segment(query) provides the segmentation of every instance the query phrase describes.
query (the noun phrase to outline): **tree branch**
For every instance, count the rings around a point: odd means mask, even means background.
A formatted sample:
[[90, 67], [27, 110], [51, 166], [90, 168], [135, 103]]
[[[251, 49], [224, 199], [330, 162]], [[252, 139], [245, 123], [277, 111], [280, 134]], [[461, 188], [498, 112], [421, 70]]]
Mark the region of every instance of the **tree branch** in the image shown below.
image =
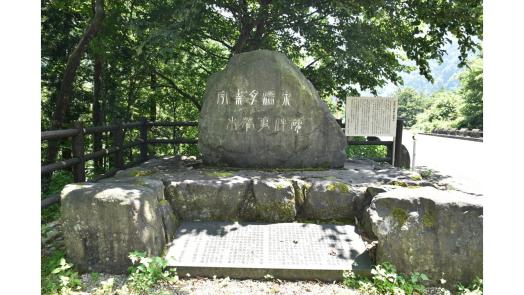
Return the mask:
[[222, 40], [217, 39], [208, 34], [204, 32], [200, 32], [202, 36], [214, 41], [215, 41], [221, 44], [230, 50], [234, 49], [233, 48], [233, 46]]
[[176, 83], [169, 77], [163, 74], [156, 70], [153, 70], [153, 72], [163, 79], [178, 93], [185, 98], [191, 101], [200, 112], [201, 108], [201, 104], [198, 102], [198, 98], [189, 94], [176, 85]]

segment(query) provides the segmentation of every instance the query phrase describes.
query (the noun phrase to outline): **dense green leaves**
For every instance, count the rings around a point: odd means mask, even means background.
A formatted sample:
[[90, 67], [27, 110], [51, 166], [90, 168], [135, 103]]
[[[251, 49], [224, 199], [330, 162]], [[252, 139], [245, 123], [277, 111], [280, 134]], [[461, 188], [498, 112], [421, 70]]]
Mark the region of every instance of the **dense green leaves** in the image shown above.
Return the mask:
[[459, 89], [459, 93], [463, 100], [460, 110], [462, 117], [459, 127], [474, 128], [483, 129], [483, 62], [482, 58], [477, 58], [470, 63], [468, 68], [460, 76], [461, 88]]
[[399, 103], [398, 108], [398, 117], [404, 120], [404, 126], [411, 127], [416, 121], [416, 116], [424, 111], [427, 104], [426, 99], [413, 88], [401, 88], [393, 95], [398, 98]]
[[460, 128], [479, 129], [483, 129], [483, 75], [482, 58], [478, 57], [468, 63], [468, 67], [458, 76], [461, 84], [457, 91], [439, 91], [426, 98], [412, 89], [403, 89], [398, 91], [396, 95], [399, 99], [399, 116], [404, 118], [408, 122], [412, 124], [416, 122], [413, 126], [414, 128], [425, 131], [430, 131], [437, 128], [446, 129]]
[[[452, 36], [456, 36], [464, 61], [468, 51], [477, 48], [482, 37], [482, 1], [476, 1], [292, 1], [233, 1], [172, 0], [168, 1], [107, 1], [105, 5], [106, 15], [102, 30], [92, 42], [77, 74], [72, 101], [67, 118], [69, 122], [89, 113], [93, 84], [93, 63], [95, 58], [103, 59], [102, 111], [105, 123], [114, 119], [135, 120], [141, 116], [175, 119], [196, 119], [208, 76], [212, 73], [223, 69], [232, 54], [262, 48], [282, 51], [295, 61], [325, 99], [333, 95], [343, 98], [348, 94], [357, 95], [360, 90], [374, 91], [389, 81], [398, 84], [402, 83], [398, 72], [411, 69], [402, 61], [408, 59], [414, 61], [420, 73], [431, 79], [428, 62], [431, 58], [439, 60], [443, 53], [442, 47]], [[48, 120], [69, 52], [78, 40], [93, 14], [91, 1], [43, 1], [42, 6], [42, 63], [43, 129], [48, 126]], [[173, 114], [175, 110], [182, 115], [176, 118]]]

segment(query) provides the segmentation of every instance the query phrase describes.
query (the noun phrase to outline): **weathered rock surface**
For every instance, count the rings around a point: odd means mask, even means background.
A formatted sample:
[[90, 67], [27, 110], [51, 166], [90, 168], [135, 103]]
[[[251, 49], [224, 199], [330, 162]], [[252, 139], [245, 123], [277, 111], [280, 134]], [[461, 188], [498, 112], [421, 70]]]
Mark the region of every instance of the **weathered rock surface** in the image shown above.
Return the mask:
[[163, 183], [157, 180], [142, 178], [135, 178], [95, 183], [71, 184], [66, 186], [61, 192], [61, 210], [65, 244], [68, 257], [81, 272], [91, 272], [126, 273], [131, 263], [128, 257], [129, 253], [136, 250], [145, 251], [150, 255], [158, 256], [167, 242], [173, 237], [176, 226], [176, 218], [164, 198], [164, 188]]
[[296, 215], [295, 198], [294, 189], [292, 183], [289, 179], [275, 178], [270, 178], [268, 179], [254, 179], [253, 182], [254, 206], [255, 219], [254, 220], [268, 222], [280, 222], [293, 221]]
[[301, 210], [301, 215], [303, 218], [317, 220], [340, 219], [344, 219], [353, 221], [356, 215], [354, 203], [358, 196], [361, 192], [344, 182], [328, 180], [314, 180], [307, 186], [304, 204]]
[[175, 180], [169, 182], [166, 188], [167, 197], [177, 215], [184, 220], [202, 220], [233, 221], [238, 219], [238, 214], [240, 206], [247, 192], [250, 179], [242, 176], [231, 175], [228, 173], [221, 176], [220, 173], [214, 175], [211, 173], [206, 174], [197, 172], [186, 175], [186, 179]]
[[266, 50], [258, 50], [234, 55], [224, 71], [214, 74], [209, 78], [199, 121], [199, 148], [206, 164], [237, 167], [264, 168], [294, 168], [315, 167], [336, 168], [344, 166], [346, 141], [344, 134], [313, 86], [293, 63], [283, 54]]
[[451, 287], [458, 282], [469, 283], [477, 276], [482, 278], [483, 262], [483, 210], [481, 198], [454, 191], [440, 191], [433, 188], [401, 188], [378, 194], [372, 201], [367, 213], [372, 225], [372, 230], [378, 239], [377, 258], [378, 264], [387, 261], [393, 263], [399, 271], [407, 273], [416, 271], [426, 273], [435, 281], [444, 278]]

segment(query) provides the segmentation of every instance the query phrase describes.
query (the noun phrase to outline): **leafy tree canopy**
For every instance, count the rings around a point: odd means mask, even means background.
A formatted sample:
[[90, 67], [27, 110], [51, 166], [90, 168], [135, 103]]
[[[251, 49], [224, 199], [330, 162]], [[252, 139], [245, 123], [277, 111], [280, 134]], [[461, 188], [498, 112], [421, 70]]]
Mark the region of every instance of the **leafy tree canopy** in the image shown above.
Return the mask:
[[[78, 69], [66, 122], [89, 114], [87, 107], [93, 92], [93, 64], [96, 59], [103, 62], [101, 94], [104, 122], [117, 118], [135, 119], [141, 116], [174, 118], [175, 108], [182, 118], [196, 119], [205, 88], [205, 81], [209, 75], [224, 68], [229, 58], [234, 54], [259, 49], [278, 50], [291, 58], [319, 91], [322, 97], [356, 95], [361, 90], [375, 91], [389, 81], [399, 85], [403, 82], [398, 72], [413, 69], [405, 64], [406, 59], [414, 61], [419, 72], [428, 79], [432, 79], [428, 62], [432, 59], [441, 60], [445, 51], [443, 47], [453, 35], [459, 44], [461, 64], [465, 64], [468, 51], [478, 49], [482, 38], [482, 1], [410, 0], [332, 1], [300, 0], [294, 1], [272, 0], [245, 1], [219, 0], [181, 0], [153, 1], [138, 0], [134, 1], [105, 1], [105, 16], [101, 30], [92, 41]], [[42, 63], [43, 127], [47, 126], [67, 58], [93, 15], [93, 2], [84, 0], [43, 0], [42, 5]], [[162, 106], [160, 112], [156, 113], [157, 106]]]
[[405, 127], [411, 127], [416, 122], [416, 118], [418, 114], [424, 111], [427, 104], [425, 97], [418, 93], [415, 89], [411, 88], [401, 88], [393, 95], [398, 98], [398, 114], [399, 118], [403, 119]]
[[476, 128], [483, 129], [483, 59], [480, 57], [468, 64], [468, 68], [458, 77], [461, 83], [459, 93], [463, 100], [460, 112], [462, 116], [462, 120], [459, 127]]

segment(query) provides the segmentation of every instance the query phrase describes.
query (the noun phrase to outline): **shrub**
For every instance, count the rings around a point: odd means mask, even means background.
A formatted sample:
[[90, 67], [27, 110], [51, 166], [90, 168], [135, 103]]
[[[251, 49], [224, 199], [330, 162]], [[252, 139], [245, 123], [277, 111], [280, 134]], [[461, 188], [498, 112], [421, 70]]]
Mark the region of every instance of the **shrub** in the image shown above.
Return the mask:
[[73, 269], [73, 265], [67, 262], [64, 257], [64, 253], [61, 251], [55, 251], [51, 256], [42, 258], [42, 264], [41, 269], [42, 275], [41, 288], [42, 294], [70, 294], [81, 289], [81, 281], [78, 273]]
[[[365, 158], [385, 158], [387, 154], [387, 147], [378, 145], [376, 146], [366, 146], [362, 145], [354, 146], [355, 145], [346, 147], [346, 153], [347, 157], [354, 159]], [[365, 137], [357, 136], [352, 138], [353, 141], [365, 141]]]
[[134, 265], [130, 267], [129, 285], [130, 289], [139, 294], [148, 293], [148, 291], [156, 282], [170, 282], [178, 280], [176, 273], [176, 269], [168, 267], [168, 261], [161, 257], [146, 257], [146, 253], [137, 251], [130, 253], [129, 257]]
[[345, 272], [343, 282], [346, 286], [363, 292], [366, 294], [425, 294], [425, 289], [421, 282], [429, 280], [425, 274], [415, 272], [406, 277], [397, 273], [396, 268], [391, 264], [386, 262], [376, 266], [371, 271], [371, 278], [357, 276], [357, 275], [351, 272]]

